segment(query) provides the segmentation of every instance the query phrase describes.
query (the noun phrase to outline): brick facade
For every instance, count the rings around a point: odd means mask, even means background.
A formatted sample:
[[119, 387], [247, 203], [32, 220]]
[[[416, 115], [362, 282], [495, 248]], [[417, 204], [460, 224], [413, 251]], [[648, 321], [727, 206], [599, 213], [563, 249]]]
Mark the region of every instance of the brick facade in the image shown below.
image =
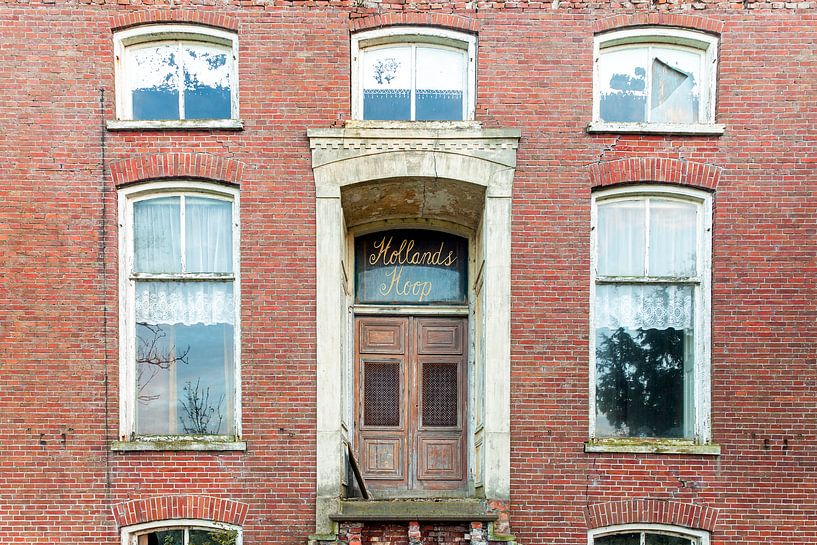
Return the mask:
[[[817, 319], [817, 3], [732, 0], [391, 2], [330, 0], [298, 1], [157, 2], [145, 0], [3, 0], [0, 4], [2, 134], [0, 147], [0, 413], [0, 544], [119, 543], [121, 526], [173, 518], [195, 518], [243, 526], [245, 545], [304, 543], [315, 528], [316, 434], [315, 189], [306, 130], [341, 126], [350, 114], [349, 33], [407, 23], [453, 29], [478, 35], [476, 118], [483, 126], [521, 129], [512, 205], [511, 352], [511, 500], [498, 508], [500, 524], [525, 545], [586, 544], [588, 530], [616, 524], [672, 524], [711, 532], [712, 545], [814, 544], [817, 537]], [[236, 185], [241, 191], [242, 426], [246, 452], [112, 451], [119, 430], [118, 232], [117, 187], [144, 181], [178, 178]], [[590, 215], [592, 190], [653, 181], [713, 191], [711, 435], [722, 455], [584, 452], [588, 435]], [[703, 30], [720, 36], [716, 113], [724, 135], [587, 134], [592, 108], [593, 35], [598, 32], [648, 24]], [[236, 31], [239, 41], [240, 113], [244, 130], [107, 130], [104, 122], [115, 118], [113, 32], [142, 23], [183, 22]], [[348, 543], [485, 543], [481, 525], [388, 522], [346, 526]]]

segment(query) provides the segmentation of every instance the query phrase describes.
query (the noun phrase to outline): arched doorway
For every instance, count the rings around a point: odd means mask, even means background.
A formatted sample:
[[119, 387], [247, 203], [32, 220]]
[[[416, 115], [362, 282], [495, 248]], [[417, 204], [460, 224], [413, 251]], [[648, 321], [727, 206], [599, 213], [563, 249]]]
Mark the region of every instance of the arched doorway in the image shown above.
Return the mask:
[[[378, 497], [449, 497], [453, 495], [504, 501], [509, 497], [510, 258], [510, 205], [518, 132], [498, 129], [484, 130], [471, 123], [467, 127], [427, 129], [399, 128], [314, 129], [309, 131], [316, 185], [318, 417], [316, 531], [331, 531], [332, 515], [343, 510], [348, 444], [362, 457], [363, 469], [377, 476]], [[465, 300], [460, 304], [438, 301], [428, 305], [409, 304], [405, 301], [358, 301], [356, 287], [356, 239], [378, 233], [409, 229], [464, 237], [467, 257]], [[398, 424], [390, 429], [366, 430], [366, 358], [372, 356], [374, 382], [397, 383]], [[455, 377], [457, 403], [451, 404], [451, 389], [424, 395], [449, 400], [440, 417], [445, 429], [449, 436], [434, 435], [440, 429], [426, 429], [423, 418], [423, 374], [427, 384], [435, 381], [434, 373]], [[427, 353], [429, 336], [449, 341], [439, 351], [458, 352], [453, 354]], [[410, 284], [409, 291], [418, 299], [423, 293], [422, 284]], [[400, 434], [384, 437], [404, 424]], [[395, 412], [381, 416], [395, 419]]]

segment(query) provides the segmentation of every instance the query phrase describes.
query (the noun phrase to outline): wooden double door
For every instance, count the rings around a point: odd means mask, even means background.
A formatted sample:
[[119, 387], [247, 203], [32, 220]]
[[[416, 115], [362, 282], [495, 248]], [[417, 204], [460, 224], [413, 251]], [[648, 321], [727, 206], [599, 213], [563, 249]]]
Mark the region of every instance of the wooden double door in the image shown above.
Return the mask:
[[462, 318], [402, 316], [398, 317], [357, 317], [356, 322], [356, 449], [361, 471], [368, 487], [376, 491], [386, 491], [399, 495], [422, 495], [422, 491], [436, 492], [461, 490], [465, 487], [467, 462], [466, 454], [467, 346], [467, 320]]

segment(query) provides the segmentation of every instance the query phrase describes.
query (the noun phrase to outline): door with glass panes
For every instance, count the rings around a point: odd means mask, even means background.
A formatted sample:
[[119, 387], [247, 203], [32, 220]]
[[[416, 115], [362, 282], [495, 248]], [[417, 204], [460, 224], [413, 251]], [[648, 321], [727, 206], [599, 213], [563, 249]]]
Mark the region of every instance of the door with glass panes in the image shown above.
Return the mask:
[[467, 319], [458, 317], [396, 316], [387, 317], [356, 317], [356, 450], [361, 471], [369, 489], [409, 493], [455, 491], [465, 487], [467, 462], [465, 450], [466, 418], [466, 339]]

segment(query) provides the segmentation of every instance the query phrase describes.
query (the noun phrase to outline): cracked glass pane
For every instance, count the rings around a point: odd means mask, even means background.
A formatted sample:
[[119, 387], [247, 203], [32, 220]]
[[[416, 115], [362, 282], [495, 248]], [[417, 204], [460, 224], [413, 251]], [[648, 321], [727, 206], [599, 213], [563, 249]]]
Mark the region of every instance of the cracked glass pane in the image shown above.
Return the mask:
[[651, 104], [650, 121], [665, 123], [694, 123], [698, 121], [700, 90], [698, 83], [700, 68], [701, 57], [700, 53], [676, 49], [653, 47], [651, 95]]
[[600, 120], [608, 122], [638, 122], [687, 124], [699, 122], [700, 90], [699, 80], [702, 69], [703, 51], [659, 44], [652, 45], [615, 47], [601, 52], [598, 63], [599, 109]]

